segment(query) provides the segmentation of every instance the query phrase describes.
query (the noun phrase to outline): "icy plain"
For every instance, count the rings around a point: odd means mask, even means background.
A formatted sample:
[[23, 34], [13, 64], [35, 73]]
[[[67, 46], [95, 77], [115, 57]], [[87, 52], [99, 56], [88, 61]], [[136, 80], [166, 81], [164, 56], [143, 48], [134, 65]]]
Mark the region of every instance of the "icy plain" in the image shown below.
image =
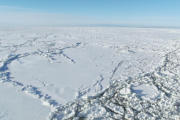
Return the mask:
[[66, 120], [70, 119], [81, 120], [85, 119], [90, 120], [133, 120], [137, 119], [142, 120], [153, 120], [157, 119], [168, 120], [166, 119], [176, 120], [180, 119], [180, 29], [150, 28], [101, 27], [39, 27], [29, 28], [0, 28], [0, 91], [1, 95], [0, 100], [0, 119], [5, 120], [22, 120], [26, 119], [37, 120]]

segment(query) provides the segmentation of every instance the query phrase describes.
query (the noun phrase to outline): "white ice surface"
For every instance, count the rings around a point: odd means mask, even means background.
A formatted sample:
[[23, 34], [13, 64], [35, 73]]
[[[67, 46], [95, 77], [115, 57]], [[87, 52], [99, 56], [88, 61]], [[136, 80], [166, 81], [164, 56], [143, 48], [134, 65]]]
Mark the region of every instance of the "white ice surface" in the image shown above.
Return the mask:
[[135, 92], [138, 96], [143, 98], [146, 99], [155, 99], [159, 94], [158, 90], [155, 86], [147, 84], [140, 84], [142, 85], [133, 86], [132, 88], [133, 92]]
[[17, 91], [14, 87], [5, 85], [6, 84], [0, 84], [0, 120], [46, 120], [48, 117], [48, 113], [49, 115], [50, 109], [47, 107], [43, 106], [41, 102], [38, 100], [26, 95], [20, 91]]
[[[34, 101], [38, 100], [51, 106], [51, 109], [58, 107], [76, 99], [88, 98], [86, 96], [94, 96], [108, 88], [114, 81], [126, 82], [127, 79], [139, 77], [137, 76], [154, 71], [158, 67], [162, 65], [165, 55], [177, 48], [180, 38], [180, 30], [176, 29], [166, 29], [144, 28], [131, 28], [109, 27], [57, 27], [51, 28], [49, 27], [45, 28], [30, 28], [0, 29], [0, 80], [3, 82], [14, 85], [14, 88], [18, 88], [19, 92], [12, 93], [12, 95], [17, 94], [18, 99], [30, 99], [21, 96], [26, 93], [36, 99], [29, 100], [33, 105], [37, 106], [41, 104], [40, 102], [34, 103]], [[144, 84], [131, 86], [134, 91], [134, 93], [146, 100], [149, 99], [155, 99], [159, 94], [157, 88], [148, 84]], [[128, 87], [121, 90], [122, 95], [131, 94], [131, 90]], [[3, 97], [11, 98], [5, 94], [11, 94], [13, 87], [2, 93]], [[43, 115], [38, 116], [43, 118], [46, 113], [42, 111]], [[136, 91], [141, 91], [141, 95]], [[35, 117], [33, 114], [30, 118]], [[16, 120], [24, 120], [20, 118]], [[3, 89], [9, 89], [4, 87]], [[15, 101], [18, 104], [22, 104]]]

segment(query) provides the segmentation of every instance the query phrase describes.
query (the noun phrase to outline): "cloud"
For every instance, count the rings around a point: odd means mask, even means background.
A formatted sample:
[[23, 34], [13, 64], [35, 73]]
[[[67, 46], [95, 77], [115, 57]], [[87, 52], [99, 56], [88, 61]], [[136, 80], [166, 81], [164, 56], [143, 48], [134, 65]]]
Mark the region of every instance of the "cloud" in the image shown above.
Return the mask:
[[43, 25], [58, 24], [62, 24], [69, 23], [72, 21], [67, 21], [69, 17], [67, 16], [55, 14], [41, 13], [22, 12], [6, 12], [2, 13], [1, 11], [0, 16], [0, 23], [9, 24], [30, 25]]
[[78, 16], [66, 14], [42, 12], [37, 11], [30, 9], [22, 8], [18, 7], [4, 6], [0, 6], [0, 25], [61, 25], [72, 24], [70, 25], [77, 24], [83, 24], [96, 23], [96, 20], [93, 19], [88, 17], [82, 16]]

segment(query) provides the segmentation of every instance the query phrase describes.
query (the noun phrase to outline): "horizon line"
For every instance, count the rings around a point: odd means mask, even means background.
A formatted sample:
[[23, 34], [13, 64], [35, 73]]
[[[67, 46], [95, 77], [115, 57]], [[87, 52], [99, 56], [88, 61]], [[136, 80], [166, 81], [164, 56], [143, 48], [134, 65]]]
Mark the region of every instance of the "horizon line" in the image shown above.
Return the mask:
[[2, 27], [120, 27], [135, 28], [169, 28], [176, 29], [180, 29], [180, 26], [175, 26], [171, 25], [173, 26], [159, 25], [140, 25], [124, 24], [65, 24], [49, 25], [17, 25], [13, 24], [15, 25], [0, 25]]

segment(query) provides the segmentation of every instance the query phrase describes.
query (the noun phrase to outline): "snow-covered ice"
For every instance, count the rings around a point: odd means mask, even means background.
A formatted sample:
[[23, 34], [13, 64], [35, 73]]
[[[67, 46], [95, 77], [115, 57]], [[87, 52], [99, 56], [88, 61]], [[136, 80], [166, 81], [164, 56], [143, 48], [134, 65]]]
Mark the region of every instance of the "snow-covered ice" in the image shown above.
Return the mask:
[[[0, 28], [0, 82], [1, 95], [0, 106], [4, 107], [4, 111], [0, 109], [0, 118], [5, 119], [22, 120], [26, 117], [35, 120], [39, 120], [47, 118], [52, 120], [71, 119], [143, 119], [180, 119], [180, 85], [179, 75], [180, 70], [179, 66], [180, 62], [180, 29], [140, 28], [106, 27], [43, 27], [33, 28], [18, 28], [10, 29]], [[16, 97], [11, 104], [11, 100], [3, 101], [3, 99], [10, 99]], [[21, 110], [23, 110], [23, 116], [20, 116]], [[24, 106], [21, 108], [14, 108], [17, 106]], [[17, 114], [13, 118], [13, 114]]]
[[142, 85], [132, 86], [132, 91], [136, 93], [139, 97], [144, 97], [146, 99], [155, 99], [158, 95], [159, 94], [158, 90], [155, 86], [147, 84], [140, 84]]
[[2, 85], [1, 83], [0, 88], [0, 96], [1, 94], [0, 101], [0, 120], [44, 120], [48, 118], [48, 115], [50, 111], [48, 107], [43, 106], [40, 101], [37, 100], [32, 98], [31, 97], [24, 94], [20, 91], [17, 91], [16, 88], [11, 87], [13, 86], [9, 86], [4, 84]]

